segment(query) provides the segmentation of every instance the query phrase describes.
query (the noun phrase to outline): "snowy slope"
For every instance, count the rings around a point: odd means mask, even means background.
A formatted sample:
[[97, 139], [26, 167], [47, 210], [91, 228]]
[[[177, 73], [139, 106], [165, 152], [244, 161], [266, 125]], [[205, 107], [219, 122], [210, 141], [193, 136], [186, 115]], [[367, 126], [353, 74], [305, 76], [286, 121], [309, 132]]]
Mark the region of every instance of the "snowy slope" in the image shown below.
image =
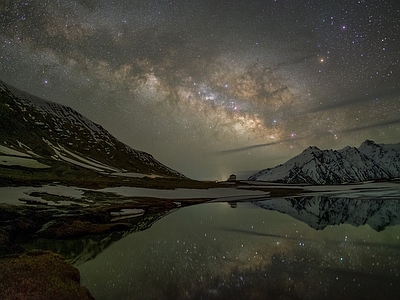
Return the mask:
[[381, 179], [390, 179], [399, 177], [400, 173], [400, 144], [386, 145], [382, 144], [378, 145], [371, 141], [367, 140], [358, 149], [354, 147], [346, 147], [340, 150], [321, 150], [316, 147], [310, 147], [305, 150], [299, 155], [276, 167], [265, 169], [251, 176], [248, 180], [260, 180], [273, 182], [290, 183], [329, 184], [334, 184]]
[[104, 173], [121, 173], [132, 172], [144, 174], [154, 174], [163, 176], [180, 177], [184, 176], [155, 160], [152, 155], [141, 151], [135, 150], [119, 141], [102, 127], [86, 118], [71, 108], [26, 94], [12, 87], [0, 82], [0, 143], [3, 154], [12, 150], [20, 153], [24, 156], [47, 158]]
[[381, 165], [384, 168], [389, 171], [392, 177], [396, 178], [400, 177], [400, 143], [396, 144], [377, 144], [370, 140], [366, 140], [359, 148], [360, 152], [371, 158], [377, 163]]

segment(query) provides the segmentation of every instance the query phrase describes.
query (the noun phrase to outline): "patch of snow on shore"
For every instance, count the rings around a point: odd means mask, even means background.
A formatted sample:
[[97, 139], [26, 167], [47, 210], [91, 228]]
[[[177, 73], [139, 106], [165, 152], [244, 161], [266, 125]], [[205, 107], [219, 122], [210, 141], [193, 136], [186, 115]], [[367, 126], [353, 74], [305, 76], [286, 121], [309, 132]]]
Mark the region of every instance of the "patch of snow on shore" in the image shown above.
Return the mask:
[[102, 192], [108, 192], [127, 197], [149, 197], [169, 199], [193, 199], [200, 198], [215, 199], [224, 197], [247, 196], [251, 197], [254, 196], [266, 196], [270, 194], [260, 191], [252, 191], [229, 188], [200, 189], [182, 189], [168, 190], [148, 189], [144, 188], [124, 187], [113, 187], [99, 190], [97, 191]]
[[115, 172], [110, 174], [110, 175], [115, 176], [127, 177], [132, 178], [142, 178], [146, 177], [153, 178], [161, 178], [164, 176], [161, 176], [153, 174], [146, 174], [130, 172]]
[[[73, 202], [74, 198], [78, 200], [83, 198], [83, 190], [76, 187], [59, 186], [45, 185], [47, 186], [37, 187], [22, 186], [20, 187], [0, 187], [0, 203], [3, 203], [15, 205], [23, 205], [25, 201], [30, 201], [42, 203], [50, 205], [64, 205], [77, 204], [82, 205], [79, 203]], [[57, 203], [50, 201], [45, 200], [40, 197], [32, 196], [30, 195], [35, 192], [42, 193], [47, 193], [53, 195], [71, 198], [71, 201], [61, 201]]]
[[317, 193], [339, 197], [355, 198], [366, 197], [377, 197], [375, 198], [386, 197], [391, 198], [400, 199], [400, 184], [392, 182], [365, 182], [363, 183], [354, 184], [336, 185], [306, 186], [306, 190], [303, 194], [307, 194], [307, 190], [312, 192], [314, 192], [309, 195], [314, 195]]

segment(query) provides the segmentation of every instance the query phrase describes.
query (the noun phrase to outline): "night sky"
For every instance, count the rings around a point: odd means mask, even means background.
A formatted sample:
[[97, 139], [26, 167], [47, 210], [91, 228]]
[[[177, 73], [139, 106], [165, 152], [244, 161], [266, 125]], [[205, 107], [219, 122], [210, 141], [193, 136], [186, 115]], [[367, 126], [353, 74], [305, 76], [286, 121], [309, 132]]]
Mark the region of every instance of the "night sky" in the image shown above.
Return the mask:
[[72, 107], [93, 121], [100, 124], [116, 137], [133, 148], [151, 153], [156, 159], [194, 179], [226, 179], [230, 173], [244, 176], [286, 161], [311, 145], [324, 149], [340, 149], [347, 145], [358, 147], [366, 138], [379, 143], [400, 143], [400, 1], [337, 0], [332, 1], [270, 0], [249, 1], [203, 0], [137, 0], [83, 0], [77, 1], [33, 0], [29, 1], [0, 0], [0, 79], [31, 94]]

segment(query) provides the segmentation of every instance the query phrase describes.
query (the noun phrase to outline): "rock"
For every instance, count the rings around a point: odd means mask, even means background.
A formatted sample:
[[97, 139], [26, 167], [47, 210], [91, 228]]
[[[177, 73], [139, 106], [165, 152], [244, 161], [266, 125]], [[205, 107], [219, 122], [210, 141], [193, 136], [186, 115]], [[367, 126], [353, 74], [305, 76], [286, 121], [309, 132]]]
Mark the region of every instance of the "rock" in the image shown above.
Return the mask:
[[94, 299], [86, 287], [80, 286], [80, 273], [76, 268], [64, 261], [61, 256], [48, 252], [32, 252], [13, 258], [5, 258], [0, 260], [0, 299], [8, 300], [9, 299], [26, 299], [35, 300], [56, 299], [60, 300], [79, 299]]

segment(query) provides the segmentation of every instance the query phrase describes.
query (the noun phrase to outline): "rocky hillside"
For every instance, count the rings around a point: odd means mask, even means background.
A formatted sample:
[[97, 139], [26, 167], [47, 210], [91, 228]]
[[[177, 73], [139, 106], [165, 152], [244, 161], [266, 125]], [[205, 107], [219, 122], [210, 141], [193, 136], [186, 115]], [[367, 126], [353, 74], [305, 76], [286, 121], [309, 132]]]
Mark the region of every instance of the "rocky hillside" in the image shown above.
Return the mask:
[[22, 167], [40, 168], [51, 167], [52, 162], [61, 162], [72, 165], [76, 168], [83, 168], [106, 174], [113, 174], [134, 173], [172, 177], [185, 177], [181, 174], [169, 168], [156, 160], [150, 154], [136, 150], [119, 141], [101, 126], [91, 121], [69, 107], [52, 102], [46, 101], [24, 93], [0, 81], [0, 154], [2, 158], [0, 167], [16, 165]]

